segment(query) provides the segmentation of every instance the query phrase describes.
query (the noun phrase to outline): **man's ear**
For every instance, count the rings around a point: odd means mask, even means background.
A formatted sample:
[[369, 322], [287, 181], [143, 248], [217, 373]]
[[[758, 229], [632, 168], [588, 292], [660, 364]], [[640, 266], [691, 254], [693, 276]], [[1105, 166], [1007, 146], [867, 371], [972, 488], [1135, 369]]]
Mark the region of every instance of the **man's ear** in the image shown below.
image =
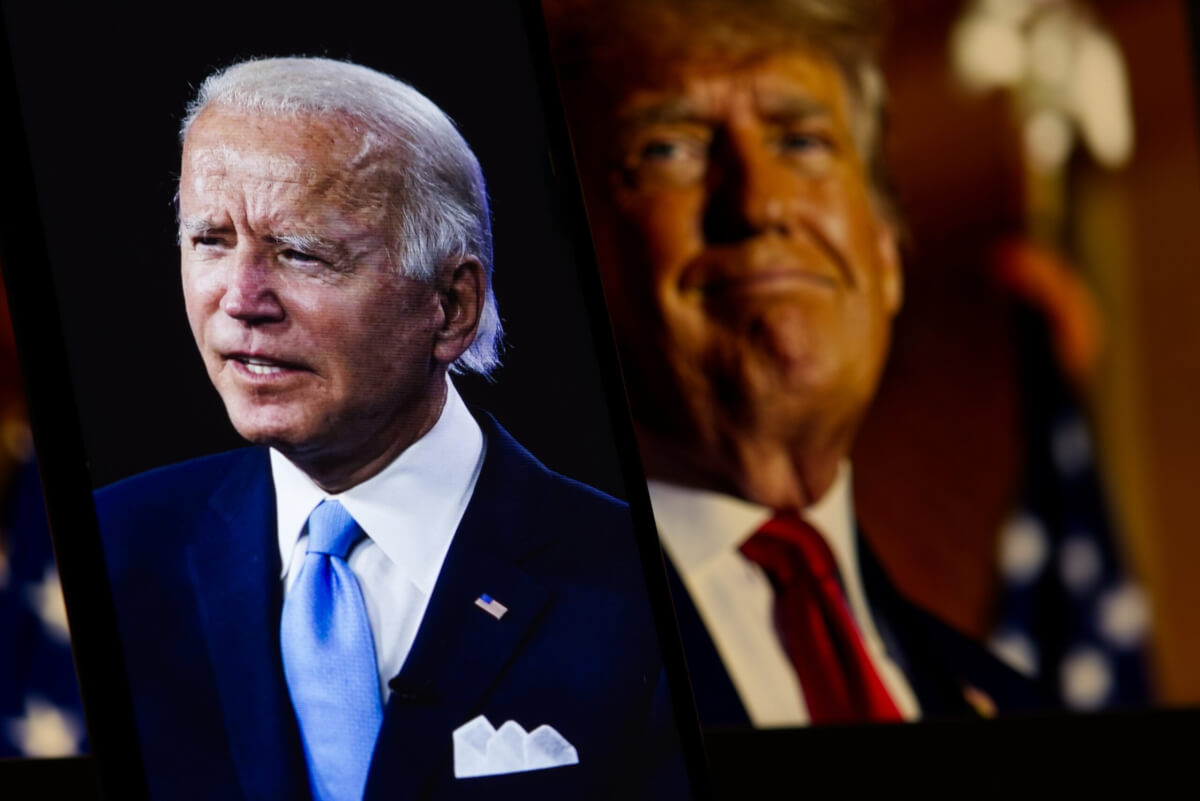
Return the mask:
[[898, 313], [903, 303], [904, 288], [903, 283], [903, 272], [897, 239], [896, 227], [882, 219], [878, 225], [877, 244], [880, 267], [880, 290], [886, 311], [893, 317]]
[[460, 259], [457, 264], [449, 265], [444, 268], [436, 286], [443, 315], [442, 324], [435, 336], [434, 347], [434, 358], [448, 365], [457, 360], [473, 343], [482, 312], [486, 287], [486, 278], [482, 264], [476, 257], [469, 255]]

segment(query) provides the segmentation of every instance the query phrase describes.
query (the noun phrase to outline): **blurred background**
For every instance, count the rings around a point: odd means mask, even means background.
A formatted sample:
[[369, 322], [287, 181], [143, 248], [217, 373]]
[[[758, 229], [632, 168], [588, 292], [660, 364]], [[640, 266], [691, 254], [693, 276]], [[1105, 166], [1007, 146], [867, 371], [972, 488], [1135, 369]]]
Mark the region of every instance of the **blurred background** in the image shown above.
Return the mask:
[[897, 322], [892, 360], [879, 397], [858, 443], [855, 463], [863, 530], [884, 519], [895, 538], [873, 542], [904, 591], [1055, 689], [1068, 707], [1085, 711], [1151, 700], [1168, 706], [1200, 704], [1200, 537], [1196, 537], [1200, 386], [1200, 173], [1188, 7], [1177, 0], [1003, 0], [959, 2], [897, 1], [883, 66], [891, 94], [890, 162], [909, 229], [906, 305]]
[[[1182, 0], [897, 0], [883, 65], [890, 89], [890, 161], [907, 227], [905, 305], [896, 325], [891, 363], [855, 451], [855, 481], [862, 527], [895, 535], [872, 543], [902, 590], [1052, 689], [1068, 708], [1084, 711], [1148, 704], [1200, 705], [1200, 493], [1194, 488], [1200, 475], [1200, 145], [1189, 10]], [[12, 342], [0, 324], [0, 735], [0, 754], [72, 754], [85, 746], [52, 561], [40, 507]]]
[[67, 756], [87, 751], [86, 733], [70, 650], [70, 633], [47, 525], [4, 285], [0, 282], [0, 758], [20, 756], [41, 757]]

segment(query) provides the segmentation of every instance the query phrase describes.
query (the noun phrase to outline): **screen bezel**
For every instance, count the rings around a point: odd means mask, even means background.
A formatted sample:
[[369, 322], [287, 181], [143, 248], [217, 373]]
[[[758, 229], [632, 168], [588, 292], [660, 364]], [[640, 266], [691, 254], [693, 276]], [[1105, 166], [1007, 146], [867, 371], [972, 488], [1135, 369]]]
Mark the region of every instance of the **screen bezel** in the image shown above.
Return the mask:
[[[84, 797], [100, 785], [111, 798], [145, 797], [130, 700], [107, 583], [96, 525], [89, 480], [67, 361], [39, 210], [8, 47], [8, 31], [0, 19], [6, 57], [0, 59], [0, 110], [11, 140], [2, 157], [10, 201], [0, 224], [0, 266], [27, 264], [28, 269], [4, 269], [46, 498], [72, 631], [73, 646], [94, 758], [0, 763], [6, 792]], [[853, 772], [848, 786], [979, 789], [981, 796], [1028, 790], [1033, 780], [1052, 775], [1074, 790], [1104, 785], [1114, 777], [1144, 777], [1148, 785], [1189, 777], [1186, 757], [1168, 743], [1200, 730], [1200, 710], [1156, 709], [1136, 712], [1046, 716], [979, 722], [707, 733], [716, 795], [752, 797], [796, 786], [799, 757], [801, 774]], [[607, 331], [606, 312], [547, 49], [538, 3], [523, 3], [549, 124], [554, 168], [562, 189], [564, 213], [570, 221], [589, 314]], [[598, 337], [597, 351], [611, 399], [622, 464], [638, 474], [637, 453], [619, 380], [620, 372], [609, 336]], [[639, 540], [659, 628], [674, 626], [657, 544], [644, 535]], [[654, 531], [645, 485], [631, 480], [628, 498], [639, 532]], [[698, 788], [704, 776], [697, 730], [684, 724], [680, 730]], [[663, 659], [675, 676], [682, 675], [683, 654], [673, 634], [662, 641]], [[678, 715], [695, 719], [684, 682], [672, 684]], [[1188, 7], [1194, 54], [1200, 50], [1200, 15]], [[834, 780], [826, 775], [805, 787], [831, 786]]]
[[0, 265], [8, 292], [10, 311], [56, 560], [71, 628], [72, 650], [89, 736], [90, 756], [66, 762], [73, 766], [65, 771], [51, 759], [36, 768], [16, 761], [4, 771], [17, 783], [40, 783], [52, 775], [76, 791], [99, 784], [105, 796], [135, 799], [147, 797], [129, 689], [118, 633], [107, 573], [101, 547], [73, 389], [66, 369], [66, 349], [58, 313], [32, 169], [9, 47], [7, 20], [0, 18], [4, 55], [0, 62], [0, 113], [11, 138], [2, 155], [11, 195], [26, 202], [12, 203], [0, 222]]

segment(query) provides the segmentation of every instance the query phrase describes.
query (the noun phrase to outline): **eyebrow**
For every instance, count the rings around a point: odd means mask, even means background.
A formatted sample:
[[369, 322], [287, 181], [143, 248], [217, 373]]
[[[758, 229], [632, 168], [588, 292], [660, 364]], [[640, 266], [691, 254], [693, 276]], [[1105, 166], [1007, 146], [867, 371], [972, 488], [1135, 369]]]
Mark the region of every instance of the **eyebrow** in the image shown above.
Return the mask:
[[346, 252], [345, 246], [340, 242], [306, 232], [293, 232], [280, 234], [264, 237], [264, 241], [272, 244], [283, 245], [304, 252], [310, 252], [334, 258], [343, 256]]
[[757, 104], [761, 112], [766, 116], [778, 119], [801, 119], [830, 118], [834, 115], [828, 104], [805, 96], [789, 94], [785, 95], [771, 94], [758, 98]]
[[210, 232], [221, 230], [228, 227], [218, 225], [206, 218], [188, 217], [190, 218], [181, 218], [179, 222], [180, 229], [185, 233], [191, 236], [195, 236]]
[[686, 98], [679, 97], [667, 99], [637, 108], [625, 113], [620, 116], [620, 122], [625, 125], [640, 126], [686, 122], [700, 122], [705, 120], [707, 115], [702, 114], [693, 102]]
[[[346, 249], [343, 243], [309, 232], [289, 232], [264, 236], [261, 240], [270, 244], [281, 245], [307, 252], [314, 252], [333, 257], [345, 255]], [[208, 233], [223, 232], [233, 229], [230, 225], [218, 224], [207, 218], [197, 217], [180, 220], [180, 229], [189, 236], [199, 236]]]
[[[638, 127], [660, 124], [697, 123], [710, 123], [714, 115], [706, 113], [692, 100], [684, 97], [672, 97], [634, 109], [621, 115], [620, 122], [625, 126]], [[770, 118], [800, 120], [832, 117], [832, 111], [828, 104], [804, 95], [766, 92], [756, 100], [761, 113]]]

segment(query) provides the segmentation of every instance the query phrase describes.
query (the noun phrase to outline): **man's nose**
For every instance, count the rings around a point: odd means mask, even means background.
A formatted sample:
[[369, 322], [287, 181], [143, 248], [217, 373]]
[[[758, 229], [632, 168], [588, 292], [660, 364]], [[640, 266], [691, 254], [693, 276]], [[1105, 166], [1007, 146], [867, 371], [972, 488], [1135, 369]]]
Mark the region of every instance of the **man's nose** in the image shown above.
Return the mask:
[[250, 324], [259, 324], [283, 320], [284, 310], [274, 285], [275, 277], [266, 255], [250, 248], [238, 248], [227, 264], [225, 285], [220, 304], [221, 310], [229, 316]]
[[796, 187], [789, 170], [769, 153], [750, 142], [740, 141], [731, 136], [721, 136], [714, 141], [711, 153], [708, 200], [704, 212], [703, 227], [706, 240], [712, 244], [733, 243], [773, 230], [786, 232], [790, 224], [788, 217], [796, 202]]

